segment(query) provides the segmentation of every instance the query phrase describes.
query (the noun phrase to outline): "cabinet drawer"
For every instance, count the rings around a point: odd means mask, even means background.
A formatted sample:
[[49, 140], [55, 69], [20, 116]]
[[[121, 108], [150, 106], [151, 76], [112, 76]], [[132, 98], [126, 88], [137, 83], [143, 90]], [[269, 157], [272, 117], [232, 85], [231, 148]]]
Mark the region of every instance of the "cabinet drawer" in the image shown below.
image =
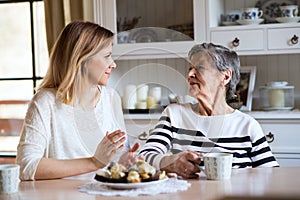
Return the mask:
[[[246, 51], [263, 50], [263, 45], [264, 47], [263, 40], [263, 30], [239, 30], [237, 31], [212, 31], [211, 34], [211, 41], [214, 43], [220, 44], [225, 46], [233, 50], [240, 51]], [[240, 41], [237, 47], [234, 47], [233, 42], [236, 38]]]
[[300, 148], [299, 144], [300, 140], [300, 132], [299, 134], [300, 126], [300, 122], [294, 123], [289, 122], [287, 123], [271, 122], [265, 123], [260, 121], [260, 123], [268, 140], [270, 140], [269, 134], [270, 132], [273, 136], [273, 141], [269, 143], [270, 146], [272, 150], [272, 152], [277, 153], [286, 153], [299, 154], [300, 152]]
[[300, 44], [299, 40], [297, 43], [295, 40], [295, 44], [292, 43], [292, 39], [294, 36], [299, 37], [300, 37], [300, 28], [291, 28], [277, 29], [273, 28], [275, 29], [269, 29], [268, 32], [268, 48], [269, 50], [286, 49], [293, 49], [300, 48]]

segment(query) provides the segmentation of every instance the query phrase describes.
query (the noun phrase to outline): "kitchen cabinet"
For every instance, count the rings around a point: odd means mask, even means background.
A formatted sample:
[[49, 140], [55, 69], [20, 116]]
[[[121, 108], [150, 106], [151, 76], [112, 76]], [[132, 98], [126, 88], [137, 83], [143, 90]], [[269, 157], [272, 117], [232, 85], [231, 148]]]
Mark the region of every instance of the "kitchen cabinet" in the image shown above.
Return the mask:
[[279, 163], [281, 167], [290, 166], [300, 166], [300, 146], [299, 144], [300, 140], [300, 136], [299, 132], [300, 128], [300, 112], [294, 111], [295, 112], [287, 111], [272, 111], [268, 112], [264, 111], [258, 111], [256, 112], [249, 112], [248, 114], [255, 118], [260, 124], [266, 136], [266, 138], [274, 155]]
[[[299, 53], [300, 49], [299, 37], [300, 35], [300, 23], [279, 23], [272, 21], [266, 23], [251, 25], [237, 25], [223, 26], [221, 20], [221, 15], [233, 10], [239, 10], [246, 7], [255, 7], [258, 1], [256, 0], [245, 0], [241, 1], [231, 0], [206, 0], [207, 19], [207, 41], [220, 44], [238, 52], [239, 55], [254, 55], [277, 54], [288, 54]], [[277, 2], [277, 5], [284, 3], [292, 3], [296, 2], [300, 6], [300, 1], [278, 1], [267, 0], [263, 1], [259, 1], [262, 3], [262, 9], [267, 16], [268, 12], [272, 11], [269, 4]], [[269, 18], [266, 17], [265, 21]]]
[[300, 140], [300, 136], [299, 132], [300, 128], [300, 119], [294, 120], [296, 119], [271, 119], [273, 120], [265, 119], [258, 120], [262, 127], [265, 133], [267, 139], [274, 155], [279, 163], [281, 167], [290, 166], [300, 166], [300, 146], [299, 144]]
[[[300, 112], [261, 112], [246, 112], [250, 115], [256, 119], [260, 124], [266, 136], [266, 138], [274, 155], [279, 163], [281, 167], [288, 166], [300, 166], [300, 132], [299, 134], [300, 126]], [[132, 142], [138, 141], [142, 144], [146, 143], [143, 136], [141, 141], [138, 137], [145, 132], [147, 137], [149, 130], [154, 128], [159, 118], [160, 114], [142, 115], [137, 114], [135, 115], [126, 114], [124, 115], [126, 127], [128, 132], [132, 137]]]
[[[290, 54], [299, 53], [300, 49], [299, 37], [300, 35], [300, 23], [277, 23], [273, 18], [271, 22], [251, 25], [237, 25], [223, 26], [221, 20], [221, 15], [231, 10], [239, 10], [246, 7], [255, 7], [258, 2], [261, 2], [265, 16], [273, 10], [266, 10], [273, 1], [278, 5], [286, 2], [290, 4], [295, 2], [300, 6], [300, 0], [281, 1], [269, 0], [260, 1], [254, 0], [190, 0], [193, 4], [186, 5], [186, 1], [174, 0], [154, 1], [140, 0], [124, 2], [124, 0], [94, 0], [95, 4], [95, 22], [100, 24], [110, 29], [117, 34], [113, 52], [115, 58], [120, 59], [138, 59], [159, 58], [187, 57], [187, 53], [192, 46], [196, 43], [207, 41], [220, 44], [238, 52], [239, 55], [255, 55], [278, 54]], [[122, 22], [126, 17], [130, 19], [140, 19], [138, 14], [135, 16], [129, 14], [132, 13], [138, 13], [137, 11], [144, 13], [150, 13], [146, 16], [144, 21], [151, 21], [152, 18], [155, 22], [151, 27], [146, 25], [136, 26], [137, 29], [132, 32], [133, 37], [126, 36], [128, 41], [124, 43], [123, 39], [120, 40], [125, 31], [119, 33], [118, 28]], [[186, 26], [187, 22], [181, 20], [186, 18], [190, 19], [189, 23], [192, 27], [191, 40], [176, 41], [169, 37], [164, 37], [164, 41], [155, 41], [155, 38], [162, 34], [164, 28], [170, 28]], [[117, 9], [120, 2], [127, 5], [125, 14]], [[192, 6], [192, 17], [186, 17], [188, 12], [183, 12]], [[171, 22], [165, 19], [175, 19]], [[142, 41], [132, 40], [138, 38]]]
[[135, 59], [154, 58], [170, 58], [187, 57], [187, 53], [194, 44], [202, 42], [206, 40], [205, 21], [205, 0], [150, 0], [94, 0], [94, 17], [95, 22], [113, 31], [116, 35], [113, 50], [113, 55], [115, 59]]

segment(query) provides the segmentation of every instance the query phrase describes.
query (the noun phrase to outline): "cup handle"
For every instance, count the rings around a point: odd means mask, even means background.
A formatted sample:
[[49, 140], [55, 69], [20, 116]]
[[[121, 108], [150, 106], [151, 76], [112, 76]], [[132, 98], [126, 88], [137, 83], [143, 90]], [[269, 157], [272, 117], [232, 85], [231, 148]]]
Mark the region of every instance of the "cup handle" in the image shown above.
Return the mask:
[[263, 10], [259, 10], [258, 14], [258, 18], [261, 18], [263, 15]]
[[144, 132], [142, 133], [138, 136], [139, 141], [140, 140], [147, 140], [148, 138], [148, 134], [146, 132]]
[[294, 13], [293, 11], [294, 17], [296, 17], [298, 16], [298, 9], [294, 9]]
[[198, 167], [200, 170], [201, 171], [205, 173], [205, 169], [204, 165], [202, 166], [198, 165]]

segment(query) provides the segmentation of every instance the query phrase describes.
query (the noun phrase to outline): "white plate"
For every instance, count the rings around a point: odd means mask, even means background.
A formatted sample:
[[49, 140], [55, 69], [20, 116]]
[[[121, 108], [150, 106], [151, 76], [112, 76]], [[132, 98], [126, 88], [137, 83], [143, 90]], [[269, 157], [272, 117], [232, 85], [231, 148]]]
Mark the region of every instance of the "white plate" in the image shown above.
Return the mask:
[[128, 35], [128, 40], [129, 44], [131, 42], [141, 43], [150, 42], [158, 42], [158, 37], [157, 30], [155, 28], [151, 27], [144, 27], [142, 28], [136, 28], [131, 30], [129, 36]]
[[224, 21], [223, 20], [222, 25], [229, 26], [238, 25], [238, 23], [236, 22], [228, 22]]
[[277, 20], [275, 21], [282, 23], [297, 23], [300, 19], [300, 17], [279, 17], [275, 19]]
[[281, 15], [280, 6], [289, 5], [297, 5], [297, 0], [259, 0], [255, 5], [255, 7], [257, 7], [263, 11], [263, 18], [264, 18], [266, 23], [271, 23], [276, 22], [276, 18], [281, 17]]
[[166, 177], [161, 180], [147, 182], [135, 183], [112, 183], [97, 181], [99, 182], [103, 185], [114, 189], [134, 189], [146, 187], [152, 186], [158, 184], [159, 184], [168, 180], [168, 177]]
[[262, 109], [267, 111], [276, 110], [291, 110], [294, 108], [292, 107], [265, 107], [267, 108], [262, 108]]
[[261, 23], [265, 20], [263, 19], [240, 19], [242, 20], [237, 20], [237, 24], [238, 23], [242, 25], [256, 25]]

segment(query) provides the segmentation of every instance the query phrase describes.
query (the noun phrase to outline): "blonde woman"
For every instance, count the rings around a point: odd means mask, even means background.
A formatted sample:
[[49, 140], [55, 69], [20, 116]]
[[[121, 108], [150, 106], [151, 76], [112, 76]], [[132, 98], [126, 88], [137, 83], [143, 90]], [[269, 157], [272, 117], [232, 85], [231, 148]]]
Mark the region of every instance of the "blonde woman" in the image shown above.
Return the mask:
[[139, 144], [135, 144], [130, 150], [127, 140], [120, 99], [115, 91], [106, 87], [111, 71], [117, 66], [112, 58], [112, 46], [114, 33], [94, 23], [76, 21], [67, 25], [61, 33], [51, 52], [49, 68], [46, 75], [29, 105], [18, 147], [17, 158], [17, 163], [21, 166], [20, 175], [21, 180], [36, 180], [62, 178], [91, 172], [104, 167], [122, 152], [128, 151], [121, 156], [120, 160], [127, 161], [134, 158], [133, 152], [138, 149]]

